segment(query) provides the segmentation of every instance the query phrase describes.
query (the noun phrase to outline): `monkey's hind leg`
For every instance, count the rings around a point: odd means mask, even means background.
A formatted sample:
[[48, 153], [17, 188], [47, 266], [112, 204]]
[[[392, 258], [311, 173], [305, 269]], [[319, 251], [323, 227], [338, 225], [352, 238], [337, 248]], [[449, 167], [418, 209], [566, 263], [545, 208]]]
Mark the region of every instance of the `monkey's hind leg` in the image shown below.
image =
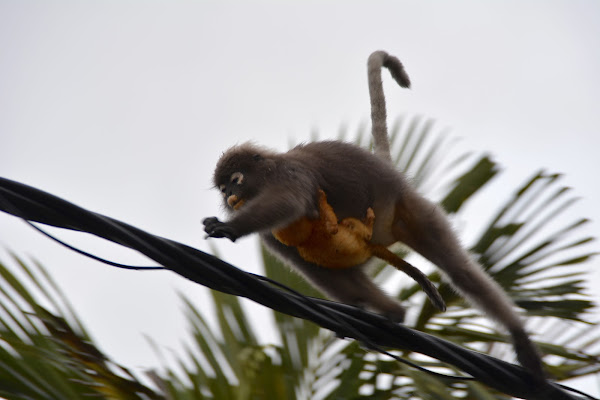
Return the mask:
[[370, 245], [373, 255], [387, 262], [399, 270], [405, 273], [418, 283], [429, 298], [433, 305], [438, 309], [442, 311], [446, 311], [446, 305], [438, 290], [432, 282], [418, 269], [399, 257], [384, 246], [376, 245]]
[[407, 192], [405, 197], [397, 203], [392, 232], [396, 239], [403, 242], [443, 270], [455, 288], [469, 301], [505, 327], [510, 333], [519, 362], [540, 379], [544, 379], [544, 371], [541, 357], [536, 346], [528, 336], [521, 318], [515, 310], [515, 305], [498, 283], [491, 278], [471, 257], [455, 236], [447, 219], [441, 210], [430, 202], [416, 194]]

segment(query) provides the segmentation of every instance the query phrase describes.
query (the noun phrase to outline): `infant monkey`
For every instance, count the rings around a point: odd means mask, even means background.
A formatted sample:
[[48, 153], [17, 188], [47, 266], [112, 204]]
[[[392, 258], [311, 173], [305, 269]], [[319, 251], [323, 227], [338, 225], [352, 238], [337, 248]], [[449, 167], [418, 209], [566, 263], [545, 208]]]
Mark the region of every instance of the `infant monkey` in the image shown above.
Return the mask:
[[221, 190], [230, 219], [225, 223], [214, 217], [204, 219], [205, 230], [209, 237], [235, 239], [257, 232], [268, 249], [282, 260], [302, 273], [306, 278], [330, 297], [339, 301], [368, 308], [397, 321], [403, 321], [405, 309], [398, 301], [388, 296], [365, 274], [362, 263], [349, 268], [325, 268], [303, 258], [296, 247], [285, 245], [272, 234], [303, 218], [315, 220], [319, 218], [319, 190], [323, 191], [334, 215], [341, 221], [351, 218], [360, 221], [365, 215], [366, 210], [371, 209], [376, 217], [373, 221], [369, 249], [383, 249], [397, 242], [402, 242], [443, 270], [453, 287], [509, 331], [520, 363], [539, 378], [544, 379], [541, 359], [510, 299], [496, 282], [490, 278], [461, 245], [442, 210], [414, 190], [403, 175], [391, 163], [385, 116], [385, 104], [380, 74], [381, 67], [386, 67], [401, 86], [408, 87], [410, 83], [402, 65], [398, 59], [378, 50], [369, 57], [368, 67], [374, 154], [357, 146], [339, 141], [323, 141], [299, 145], [282, 154], [251, 144], [235, 146], [226, 151], [217, 163], [213, 179], [215, 186]]
[[446, 311], [446, 305], [438, 290], [422, 272], [383, 246], [370, 243], [372, 235], [375, 216], [372, 208], [368, 209], [364, 221], [348, 217], [338, 223], [337, 217], [328, 202], [324, 191], [319, 189], [319, 219], [311, 219], [303, 217], [284, 228], [272, 230], [273, 236], [284, 245], [295, 247], [302, 258], [307, 261], [325, 268], [348, 268], [363, 264], [373, 256], [378, 257], [413, 278], [422, 288], [436, 308], [442, 311]]

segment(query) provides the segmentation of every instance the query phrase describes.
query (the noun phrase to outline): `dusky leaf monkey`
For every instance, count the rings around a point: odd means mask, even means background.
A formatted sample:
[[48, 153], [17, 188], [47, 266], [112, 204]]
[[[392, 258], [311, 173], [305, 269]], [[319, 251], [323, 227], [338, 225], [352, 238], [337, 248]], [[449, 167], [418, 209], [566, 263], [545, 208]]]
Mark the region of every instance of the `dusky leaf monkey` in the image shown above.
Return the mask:
[[213, 179], [215, 186], [221, 190], [230, 217], [225, 223], [214, 217], [204, 219], [205, 231], [208, 236], [218, 238], [226, 237], [233, 241], [240, 237], [257, 232], [268, 249], [285, 262], [296, 269], [328, 296], [339, 301], [364, 307], [383, 314], [396, 321], [402, 321], [406, 311], [399, 302], [385, 294], [364, 272], [364, 262], [349, 268], [326, 268], [304, 259], [296, 247], [285, 245], [272, 234], [303, 218], [314, 220], [319, 219], [319, 190], [323, 191], [338, 220], [350, 218], [364, 221], [370, 208], [375, 214], [370, 244], [386, 247], [401, 241], [442, 269], [452, 284], [462, 295], [509, 331], [520, 363], [538, 377], [543, 378], [542, 362], [537, 350], [527, 334], [513, 303], [497, 283], [486, 274], [461, 245], [443, 211], [412, 188], [403, 175], [392, 166], [385, 117], [385, 103], [380, 73], [381, 67], [385, 66], [401, 86], [408, 87], [410, 82], [399, 60], [382, 51], [378, 51], [369, 56], [368, 71], [372, 111], [374, 154], [357, 146], [339, 141], [322, 141], [298, 145], [287, 152], [280, 153], [248, 143], [232, 147], [223, 154], [217, 163]]

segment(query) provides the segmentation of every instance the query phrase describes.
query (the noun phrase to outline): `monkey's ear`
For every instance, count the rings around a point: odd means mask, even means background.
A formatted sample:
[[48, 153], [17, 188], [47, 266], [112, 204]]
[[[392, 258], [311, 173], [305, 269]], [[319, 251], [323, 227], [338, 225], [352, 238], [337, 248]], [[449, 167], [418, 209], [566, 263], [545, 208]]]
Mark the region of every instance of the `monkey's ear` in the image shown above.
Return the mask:
[[253, 154], [253, 156], [252, 157], [254, 161], [259, 161], [263, 160], [263, 156], [260, 154]]

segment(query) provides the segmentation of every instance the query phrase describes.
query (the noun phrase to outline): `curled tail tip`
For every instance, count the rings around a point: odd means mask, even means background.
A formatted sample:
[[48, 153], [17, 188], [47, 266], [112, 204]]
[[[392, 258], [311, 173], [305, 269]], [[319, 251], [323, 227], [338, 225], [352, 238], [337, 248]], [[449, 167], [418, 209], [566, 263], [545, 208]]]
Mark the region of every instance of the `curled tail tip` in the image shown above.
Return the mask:
[[403, 65], [399, 59], [383, 50], [379, 50], [372, 52], [368, 59], [368, 65], [377, 66], [378, 68], [385, 67], [389, 70], [394, 80], [403, 88], [410, 88], [411, 86], [410, 78], [406, 72]]
[[387, 59], [385, 60], [383, 65], [389, 70], [393, 78], [401, 87], [406, 88], [411, 88], [411, 82], [409, 77], [405, 70], [403, 65], [400, 60], [396, 57], [388, 55]]
[[411, 83], [409, 78], [403, 68], [399, 76], [394, 76], [394, 74], [392, 71], [392, 75], [397, 83], [403, 88], [410, 89], [411, 87]]
[[371, 62], [376, 59], [382, 59], [382, 60], [389, 55], [386, 51], [382, 50], [376, 50], [371, 53], [369, 57], [369, 62]]

